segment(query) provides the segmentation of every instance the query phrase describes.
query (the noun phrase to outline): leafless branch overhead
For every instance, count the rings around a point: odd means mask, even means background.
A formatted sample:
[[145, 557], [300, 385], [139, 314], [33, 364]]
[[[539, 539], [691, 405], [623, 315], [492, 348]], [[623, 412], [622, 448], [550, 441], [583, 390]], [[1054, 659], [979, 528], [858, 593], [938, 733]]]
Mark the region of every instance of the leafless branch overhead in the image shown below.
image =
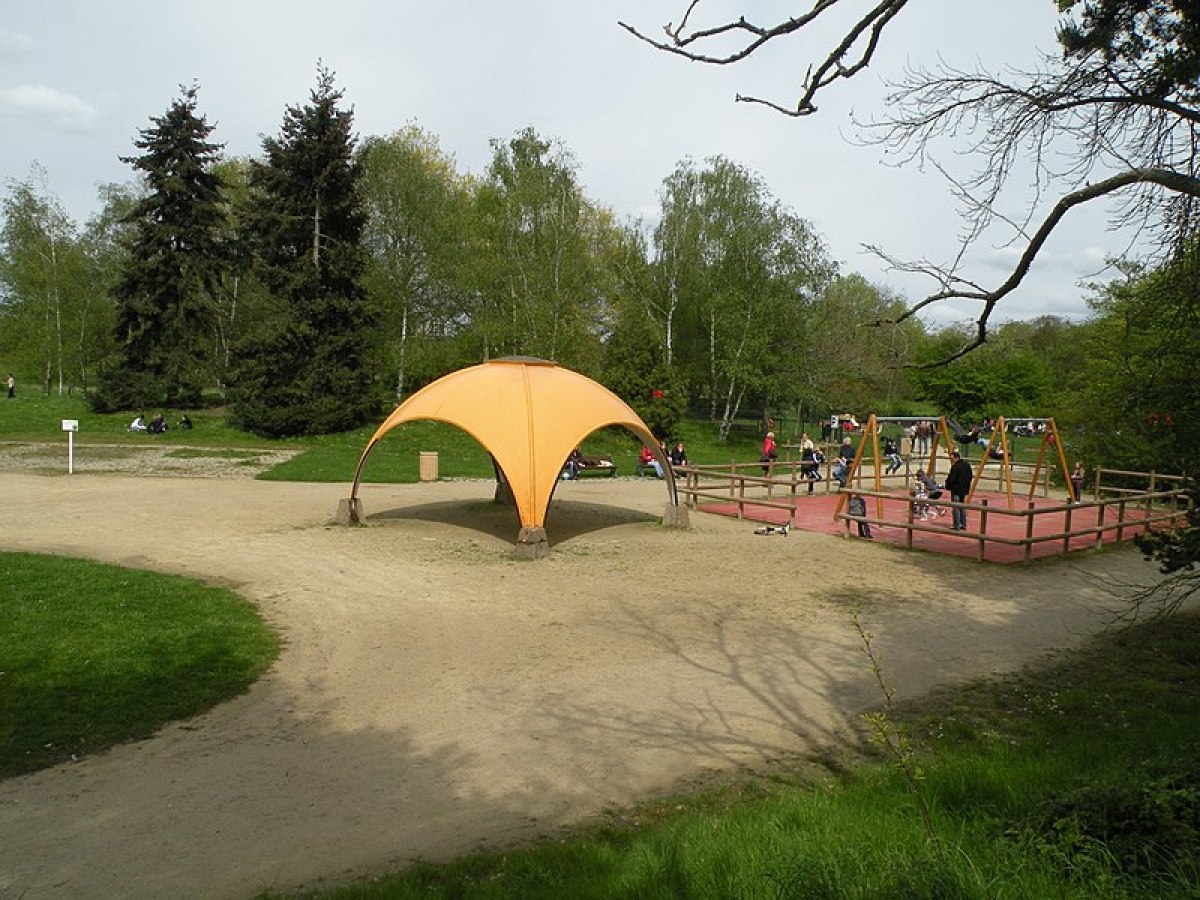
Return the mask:
[[[861, 0], [818, 0], [808, 12], [772, 25], [757, 25], [741, 16], [734, 20], [703, 28], [693, 28], [690, 24], [702, 0], [691, 0], [679, 24], [667, 23], [663, 28], [666, 39], [653, 39], [637, 28], [624, 22], [617, 23], [635, 37], [660, 50], [680, 56], [690, 61], [716, 65], [730, 65], [746, 59], [772, 40], [796, 33], [842, 3], [843, 8], [861, 6]], [[817, 108], [814, 101], [817, 92], [841, 79], [851, 78], [870, 64], [884, 29], [910, 0], [881, 0], [845, 29], [841, 38], [818, 64], [809, 64], [802, 82], [801, 97], [791, 106], [752, 96], [737, 94], [736, 101], [764, 105], [783, 114], [797, 117], [812, 114]], [[698, 48], [711, 46], [728, 38], [736, 45], [727, 52], [708, 52]]]
[[939, 271], [934, 267], [927, 267], [925, 273], [938, 277], [945, 287], [912, 305], [897, 317], [880, 321], [874, 324], [896, 324], [914, 316], [917, 312], [939, 302], [956, 299], [975, 300], [983, 305], [976, 322], [975, 336], [955, 352], [938, 361], [914, 367], [925, 368], [943, 365], [965, 355], [986, 342], [988, 321], [996, 305], [1022, 282], [1049, 236], [1068, 212], [1077, 206], [1134, 185], [1156, 185], [1178, 194], [1200, 197], [1200, 179], [1166, 169], [1134, 169], [1113, 176], [1071, 192], [1061, 198], [1035, 231], [1009, 277], [995, 289], [985, 290], [970, 285], [950, 272]]

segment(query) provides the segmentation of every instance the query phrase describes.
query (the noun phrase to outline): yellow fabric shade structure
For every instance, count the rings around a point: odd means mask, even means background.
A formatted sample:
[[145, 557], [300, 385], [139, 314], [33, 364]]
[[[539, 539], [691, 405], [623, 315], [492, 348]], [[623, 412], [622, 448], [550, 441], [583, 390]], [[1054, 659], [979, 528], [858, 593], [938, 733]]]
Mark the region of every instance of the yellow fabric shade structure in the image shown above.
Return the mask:
[[567, 457], [588, 435], [602, 427], [617, 425], [630, 430], [655, 452], [663, 469], [671, 506], [679, 506], [673, 475], [656, 439], [638, 415], [621, 398], [590, 378], [547, 361], [524, 357], [500, 359], [453, 372], [426, 386], [399, 405], [377, 429], [362, 454], [355, 475], [350, 502], [355, 501], [363, 467], [373, 448], [390, 430], [403, 423], [418, 420], [436, 420], [452, 424], [473, 436], [492, 456], [509, 487], [523, 528], [544, 528], [548, 507]]

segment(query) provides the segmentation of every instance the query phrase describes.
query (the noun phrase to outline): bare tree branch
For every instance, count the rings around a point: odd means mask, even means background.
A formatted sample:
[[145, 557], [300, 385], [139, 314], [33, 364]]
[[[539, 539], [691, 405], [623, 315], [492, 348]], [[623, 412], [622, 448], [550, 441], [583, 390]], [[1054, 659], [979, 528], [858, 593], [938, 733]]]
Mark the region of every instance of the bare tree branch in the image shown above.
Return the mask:
[[[730, 65], [746, 59], [770, 41], [796, 33], [842, 2], [851, 6], [855, 0], [818, 0], [808, 12], [772, 26], [755, 25], [743, 17], [712, 27], [689, 30], [689, 23], [701, 0], [692, 0], [678, 26], [667, 23], [663, 29], [668, 38], [657, 41], [625, 22], [617, 23], [635, 37], [659, 50], [680, 56], [690, 61], [716, 65]], [[883, 30], [910, 0], [882, 0], [846, 29], [842, 38], [815, 67], [809, 66], [803, 81], [802, 94], [793, 106], [787, 106], [756, 97], [738, 94], [735, 101], [764, 105], [783, 114], [796, 117], [809, 115], [817, 111], [814, 101], [817, 92], [841, 79], [849, 79], [870, 65]], [[731, 52], [710, 54], [691, 49], [696, 46], [727, 37], [743, 38], [744, 42]], [[853, 62], [847, 64], [842, 61], [864, 39], [865, 44]]]
[[976, 300], [984, 305], [976, 321], [975, 337], [953, 353], [937, 361], [921, 365], [914, 364], [912, 368], [930, 368], [946, 364], [964, 356], [986, 342], [989, 319], [996, 305], [1022, 282], [1046, 241], [1062, 219], [1072, 208], [1133, 185], [1154, 184], [1179, 194], [1200, 197], [1200, 179], [1169, 170], [1159, 169], [1134, 169], [1116, 175], [1066, 194], [1058, 201], [1033, 235], [1009, 277], [994, 290], [951, 286], [966, 283], [951, 272], [941, 272], [931, 266], [925, 272], [939, 278], [945, 287], [911, 306], [897, 318], [877, 320], [876, 325], [898, 324], [933, 304], [952, 299]]
[[[1061, 57], [1044, 56], [1036, 72], [965, 72], [940, 64], [936, 69], [912, 68], [890, 91], [883, 120], [860, 124], [864, 144], [881, 146], [902, 164], [933, 164], [947, 179], [963, 211], [965, 228], [955, 260], [947, 267], [926, 262], [902, 263], [873, 248], [895, 270], [921, 273], [935, 279], [941, 288], [910, 306], [898, 322], [945, 300], [968, 299], [982, 303], [973, 340], [939, 364], [961, 357], [986, 341], [988, 321], [998, 303], [1021, 283], [1054, 228], [1071, 208], [1111, 194], [1121, 198], [1114, 224], [1161, 231], [1170, 238], [1159, 245], [1176, 250], [1200, 219], [1200, 83], [1195, 76], [1195, 14], [1183, 3], [1135, 8], [1121, 26], [1128, 31], [1112, 35], [1088, 7], [1080, 24], [1068, 17], [1060, 20], [1059, 39], [1067, 52]], [[763, 105], [788, 116], [806, 116], [816, 111], [815, 95], [841, 78], [851, 78], [872, 62], [883, 30], [908, 3], [901, 0], [815, 0], [808, 12], [767, 27], [740, 17], [709, 27], [693, 27], [703, 0], [690, 0], [678, 26], [665, 25], [665, 39], [654, 40], [622, 21], [621, 27], [655, 48], [698, 62], [726, 66], [742, 61], [772, 41], [793, 36], [836, 8], [852, 11], [823, 58], [810, 63], [794, 107], [740, 94], [736, 100]], [[971, 247], [998, 222], [1026, 247], [1008, 279], [992, 291], [973, 284], [957, 274]], [[979, 162], [972, 175], [958, 178], [933, 158], [932, 149], [944, 141], [958, 154], [969, 141], [966, 156]], [[1003, 212], [1002, 196], [1016, 174], [1023, 185], [1033, 180], [1020, 216]], [[1031, 233], [1034, 219], [1050, 192], [1060, 196], [1049, 213]], [[708, 51], [708, 47], [733, 47], [725, 52]]]

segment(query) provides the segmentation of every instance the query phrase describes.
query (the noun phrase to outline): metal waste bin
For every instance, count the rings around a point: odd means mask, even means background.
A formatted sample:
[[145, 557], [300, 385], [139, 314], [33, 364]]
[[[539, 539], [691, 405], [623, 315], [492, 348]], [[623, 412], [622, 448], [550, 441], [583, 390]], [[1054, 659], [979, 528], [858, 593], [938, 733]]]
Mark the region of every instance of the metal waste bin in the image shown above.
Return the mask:
[[438, 453], [422, 451], [419, 455], [419, 478], [422, 482], [438, 480], [439, 474], [439, 466]]

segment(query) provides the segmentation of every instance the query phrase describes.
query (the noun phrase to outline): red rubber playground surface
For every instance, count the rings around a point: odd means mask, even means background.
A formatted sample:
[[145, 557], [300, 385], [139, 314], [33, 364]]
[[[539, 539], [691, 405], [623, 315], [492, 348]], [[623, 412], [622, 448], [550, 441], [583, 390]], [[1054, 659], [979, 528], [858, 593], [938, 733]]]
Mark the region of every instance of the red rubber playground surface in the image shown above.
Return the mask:
[[[980, 509], [968, 509], [967, 532], [952, 531], [950, 510], [927, 521], [914, 521], [911, 548], [978, 559], [982, 543], [984, 561], [1010, 563], [1063, 554], [1065, 545], [1068, 553], [1118, 541], [1118, 529], [1065, 536], [1066, 531], [1078, 532], [1118, 523], [1118, 506], [1088, 504], [1066, 508], [1059, 498], [1013, 498], [1013, 511], [1026, 511], [1033, 502], [1036, 515], [1007, 515], [1008, 500], [1005, 494], [977, 492], [972, 502], [977, 505], [987, 502], [986, 518]], [[900, 494], [895, 499], [866, 497], [867, 518], [885, 523], [871, 522], [872, 541], [906, 547], [908, 528], [900, 524], [907, 520], [908, 500]], [[794, 500], [796, 517], [793, 529], [844, 536], [845, 522], [834, 519], [838, 493], [796, 496]], [[790, 521], [789, 509], [755, 504], [751, 499], [742, 502], [742, 517], [750, 522], [782, 525]], [[1126, 503], [1119, 540], [1127, 541], [1146, 530], [1145, 508]], [[697, 504], [698, 511], [737, 517], [738, 503], [708, 500]], [[776, 495], [771, 501], [788, 504], [788, 494]], [[850, 523], [850, 536], [857, 540], [857, 525]]]

